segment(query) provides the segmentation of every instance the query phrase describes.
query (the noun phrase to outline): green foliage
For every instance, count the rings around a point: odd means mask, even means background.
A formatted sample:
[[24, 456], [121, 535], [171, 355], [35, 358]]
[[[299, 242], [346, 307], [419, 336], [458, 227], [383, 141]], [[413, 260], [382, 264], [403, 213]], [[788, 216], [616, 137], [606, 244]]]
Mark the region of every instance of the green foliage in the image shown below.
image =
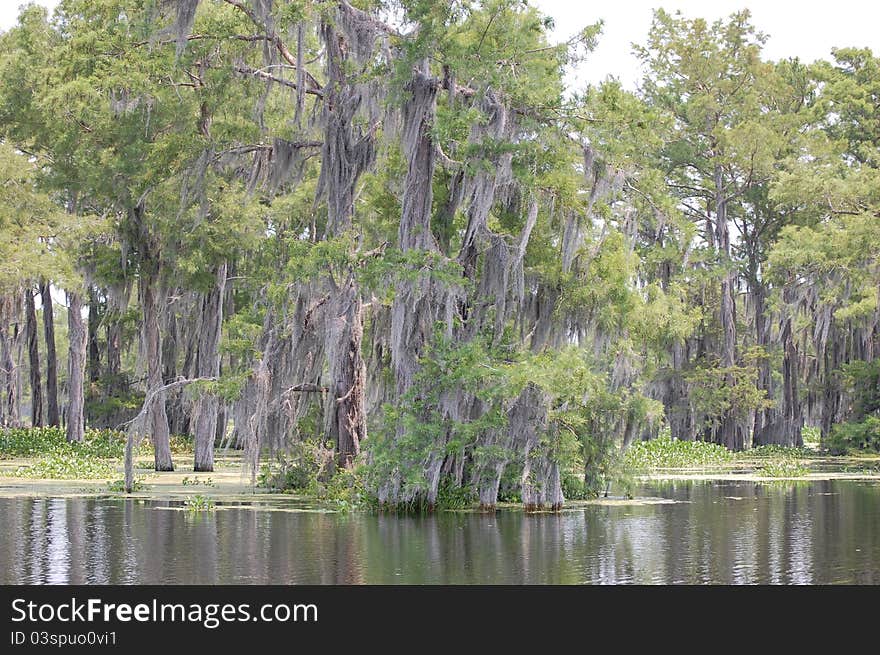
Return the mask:
[[821, 428], [806, 426], [802, 430], [802, 440], [805, 446], [809, 446], [815, 448], [820, 445], [821, 437]]
[[8, 429], [0, 430], [0, 457], [6, 458], [53, 454], [72, 454], [86, 458], [90, 457], [98, 459], [115, 459], [123, 456], [126, 438], [124, 433], [111, 430], [86, 430], [83, 443], [70, 443], [66, 441], [65, 429], [56, 427]]
[[[717, 446], [666, 439], [637, 443], [623, 456], [620, 445], [655, 429], [665, 412], [659, 398], [695, 413], [709, 431], [735, 420], [741, 427], [782, 399], [779, 365], [789, 354], [823, 364], [827, 338], [847, 350], [811, 381], [813, 391], [846, 392], [848, 423], [835, 427], [826, 444], [834, 451], [875, 448], [880, 399], [880, 361], [852, 361], [875, 328], [880, 265], [880, 121], [877, 110], [880, 64], [868, 49], [835, 49], [833, 62], [763, 61], [765, 39], [746, 10], [712, 23], [658, 10], [645, 43], [635, 49], [647, 72], [639, 91], [629, 92], [613, 79], [571, 95], [564, 87], [565, 71], [595, 48], [602, 24], [578, 26], [569, 42], [554, 43], [552, 21], [526, 2], [405, 2], [396, 8], [407, 33], [391, 37], [394, 62], [346, 60], [345, 75], [368, 88], [353, 127], [376, 137], [376, 164], [357, 181], [351, 228], [328, 238], [325, 187], [335, 180], [317, 155], [329, 92], [325, 49], [313, 27], [340, 18], [335, 4], [298, 0], [272, 5], [273, 36], [232, 2], [199, 2], [191, 39], [175, 44], [173, 3], [138, 0], [63, 0], [53, 20], [38, 6], [24, 6], [17, 26], [0, 36], [0, 301], [16, 300], [40, 277], [72, 290], [88, 277], [99, 334], [114, 320], [123, 327], [124, 372], [89, 383], [86, 414], [95, 424], [118, 425], [143, 403], [136, 352], [142, 316], [137, 303], [108, 312], [110, 292], [148, 282], [169, 293], [165, 316], [179, 321], [166, 346], [198, 324], [199, 300], [212, 289], [219, 265], [229, 264], [229, 296], [224, 306], [222, 379], [192, 385], [182, 398], [210, 393], [231, 404], [253, 380], [254, 363], [297, 340], [296, 302], [326, 308], [327, 290], [350, 276], [363, 303], [369, 378], [393, 389], [386, 309], [402, 284], [433, 285], [457, 292], [446, 308], [452, 322], [402, 356], [420, 355], [418, 377], [404, 397], [373, 395], [386, 402], [381, 417], [371, 416], [364, 466], [355, 473], [337, 472], [323, 434], [323, 409], [315, 402], [290, 437], [284, 453], [261, 470], [260, 485], [274, 490], [307, 492], [344, 507], [356, 506], [391, 478], [417, 500], [429, 485], [425, 470], [451, 458], [477, 468], [504, 462], [500, 499], [518, 498], [524, 455], [505, 440], [510, 406], [528, 384], [540, 389], [550, 419], [535, 452], [561, 466], [567, 497], [590, 497], [617, 483], [626, 489], [625, 464], [638, 470], [728, 462]], [[443, 81], [429, 127], [436, 160], [429, 227], [438, 249], [402, 251], [397, 242], [408, 162], [396, 123], [415, 67]], [[124, 435], [89, 431], [84, 444], [67, 444], [61, 429], [0, 431], [0, 457], [41, 457], [30, 473], [91, 475], [123, 455]], [[522, 287], [525, 297], [505, 324], [489, 330], [500, 302], [477, 296], [489, 260], [481, 242], [473, 271], [457, 253], [472, 211], [469, 193], [477, 172], [500, 183], [486, 218], [493, 245], [525, 262], [507, 281], [508, 311]], [[283, 50], [298, 26], [307, 26], [302, 41], [306, 71], [264, 61], [264, 45]], [[275, 139], [305, 142], [287, 179], [273, 180], [279, 162]], [[442, 479], [437, 504], [458, 508], [474, 501], [470, 479], [464, 488]], [[492, 120], [483, 101], [489, 90], [506, 106], [505, 133], [476, 138]], [[164, 368], [191, 371], [191, 346], [162, 354]], [[313, 77], [328, 92], [298, 97], [289, 86], [301, 74]], [[538, 219], [521, 254], [517, 247], [532, 200], [538, 203]], [[559, 246], [576, 229], [574, 262], [562, 266]], [[798, 453], [757, 448], [748, 456], [774, 460]], [[172, 453], [191, 454], [191, 438], [174, 436]], [[735, 288], [733, 312], [723, 312], [722, 288]], [[357, 6], [384, 14], [385, 3], [359, 2]], [[59, 320], [58, 335], [63, 360], [67, 330]], [[497, 162], [509, 160], [513, 179], [507, 181]], [[783, 356], [779, 344], [792, 318]], [[760, 325], [771, 326], [761, 346]]]
[[[177, 455], [191, 455], [194, 451], [194, 446], [193, 437], [190, 435], [175, 434], [170, 437], [169, 443], [172, 454]], [[152, 446], [149, 440], [145, 440], [140, 447], [148, 454], [152, 454]]]
[[454, 510], [467, 509], [474, 506], [478, 500], [477, 496], [471, 487], [467, 486], [457, 486], [447, 479], [441, 484], [438, 490], [437, 503], [437, 508], [442, 509]]
[[356, 467], [354, 470], [342, 469], [335, 470], [327, 481], [317, 479], [313, 481], [309, 488], [310, 495], [322, 502], [329, 504], [338, 510], [344, 512], [361, 509], [376, 509], [375, 499], [373, 495], [368, 493], [364, 485], [363, 471]]
[[55, 479], [96, 479], [105, 478], [116, 470], [118, 461], [123, 455], [126, 438], [124, 434], [110, 430], [87, 430], [83, 443], [70, 443], [66, 441], [64, 429], [47, 427], [27, 429], [10, 429], [0, 432], [0, 457], [36, 457], [34, 463], [17, 468], [13, 475], [21, 477]]
[[32, 464], [19, 467], [11, 474], [18, 477], [41, 479], [99, 479], [106, 478], [116, 472], [116, 465], [110, 461], [96, 458], [83, 452], [57, 450], [41, 456]]
[[851, 399], [851, 417], [857, 421], [869, 415], [880, 416], [880, 357], [871, 361], [856, 361], [843, 365], [842, 370], [844, 387]]
[[742, 355], [743, 365], [724, 367], [714, 363], [697, 367], [686, 375], [686, 380], [691, 386], [690, 397], [699, 415], [705, 416], [706, 426], [713, 429], [724, 416], [732, 416], [744, 421], [757, 410], [766, 409], [774, 406], [774, 401], [766, 396], [766, 392], [754, 385], [756, 363], [766, 356], [762, 350], [757, 347]]
[[844, 423], [833, 426], [831, 432], [824, 447], [833, 455], [841, 455], [846, 454], [850, 451], [875, 452], [880, 452], [880, 417], [870, 416], [861, 421]]
[[757, 474], [763, 476], [781, 478], [804, 477], [809, 473], [809, 468], [800, 463], [797, 459], [789, 457], [779, 458], [762, 465], [758, 470]]
[[32, 428], [6, 429], [0, 430], [0, 457], [7, 458], [32, 456], [44, 453], [64, 446], [66, 442], [64, 429], [59, 427], [46, 427], [42, 428]]
[[211, 477], [203, 478], [184, 476], [180, 483], [185, 486], [199, 486], [199, 485], [211, 487], [215, 487], [216, 485]]
[[198, 494], [184, 501], [184, 506], [188, 512], [192, 513], [211, 512], [215, 511], [216, 505], [214, 499]]
[[662, 436], [655, 439], [633, 443], [625, 454], [626, 467], [634, 471], [649, 471], [669, 469], [680, 469], [694, 467], [710, 467], [729, 463], [733, 456], [725, 447], [716, 444], [699, 441], [689, 441], [674, 439], [669, 436]]
[[[37, 458], [32, 464], [20, 467], [14, 474], [22, 477], [56, 479], [99, 479], [113, 473], [123, 457], [127, 438], [125, 433], [107, 429], [87, 429], [82, 443], [67, 443], [64, 429], [55, 427], [11, 429], [0, 430], [0, 458]], [[184, 435], [172, 435], [170, 442], [172, 452], [177, 455], [193, 454], [192, 438]], [[138, 457], [152, 456], [152, 446], [148, 440], [144, 440], [136, 453]]]
[[564, 496], [566, 500], [584, 500], [588, 498], [594, 497], [594, 494], [588, 492], [583, 477], [577, 474], [570, 473], [562, 476], [562, 488]]
[[273, 461], [262, 465], [257, 481], [258, 485], [278, 492], [286, 492], [314, 490], [319, 482], [319, 477], [326, 477], [335, 466], [333, 451], [320, 442], [312, 440], [303, 440], [292, 443], [288, 453], [277, 453]]
[[737, 454], [736, 456], [747, 459], [756, 458], [796, 459], [815, 456], [815, 453], [806, 448], [793, 447], [770, 444], [758, 446], [746, 451]]
[[64, 215], [45, 193], [41, 192], [37, 185], [38, 168], [24, 153], [17, 151], [7, 143], [0, 142], [0, 202], [0, 293], [11, 291], [24, 281], [37, 279], [41, 275], [59, 275], [66, 265], [62, 259], [53, 255], [45, 235], [54, 234], [65, 228], [70, 230]]
[[[416, 382], [407, 396], [396, 406], [388, 405], [383, 408], [383, 423], [369, 436], [369, 463], [365, 468], [367, 487], [375, 489], [392, 475], [399, 475], [403, 487], [417, 497], [426, 487], [424, 464], [432, 458], [456, 454], [460, 455], [473, 449], [478, 436], [488, 430], [504, 429], [506, 418], [501, 410], [502, 402], [516, 392], [507, 385], [499, 354], [482, 338], [459, 345], [451, 344], [438, 329], [432, 349], [422, 359]], [[469, 394], [487, 404], [488, 408], [480, 417], [472, 420], [452, 420], [440, 410], [440, 399], [443, 394], [458, 392]]]
[[[112, 480], [107, 482], [107, 491], [117, 493], [125, 493], [125, 482], [124, 478]], [[145, 478], [144, 476], [136, 476], [132, 482], [132, 492], [138, 492], [143, 491], [147, 488], [144, 482]]]

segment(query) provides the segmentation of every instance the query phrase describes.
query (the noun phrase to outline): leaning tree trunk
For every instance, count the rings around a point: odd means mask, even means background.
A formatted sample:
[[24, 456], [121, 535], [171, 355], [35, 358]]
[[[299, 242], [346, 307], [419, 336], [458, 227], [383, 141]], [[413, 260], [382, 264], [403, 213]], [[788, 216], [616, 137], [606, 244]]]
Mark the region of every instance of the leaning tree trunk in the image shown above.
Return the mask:
[[82, 315], [83, 306], [81, 294], [74, 292], [68, 292], [68, 328], [69, 340], [68, 363], [68, 405], [66, 434], [68, 442], [82, 442], [84, 438], [85, 423], [84, 418], [84, 398], [87, 334]]
[[51, 296], [51, 290], [49, 282], [44, 280], [40, 285], [40, 290], [42, 305], [44, 333], [47, 357], [46, 364], [47, 419], [47, 425], [56, 427], [60, 425], [60, 417], [57, 387], [57, 358], [55, 340], [53, 302]]
[[[159, 308], [156, 295], [157, 262], [144, 262], [140, 284], [140, 293], [143, 310], [143, 336], [145, 355], [147, 362], [147, 395], [163, 386], [161, 348], [161, 336], [159, 322]], [[170, 433], [163, 395], [151, 404], [147, 423], [154, 449], [154, 466], [156, 471], [173, 471], [174, 467], [170, 449]]]
[[29, 362], [29, 373], [31, 392], [31, 426], [40, 428], [43, 424], [41, 372], [37, 332], [38, 332], [36, 313], [33, 292], [33, 288], [29, 286], [25, 292], [25, 305], [26, 333]]
[[[220, 351], [220, 342], [223, 317], [223, 307], [226, 293], [227, 265], [225, 261], [216, 271], [216, 282], [214, 288], [204, 297], [199, 342], [197, 376], [205, 378], [217, 378], [220, 373], [221, 356]], [[219, 410], [219, 399], [214, 393], [205, 393], [197, 399], [193, 412], [194, 434], [194, 471], [209, 472], [214, 469], [214, 443], [216, 435]]]

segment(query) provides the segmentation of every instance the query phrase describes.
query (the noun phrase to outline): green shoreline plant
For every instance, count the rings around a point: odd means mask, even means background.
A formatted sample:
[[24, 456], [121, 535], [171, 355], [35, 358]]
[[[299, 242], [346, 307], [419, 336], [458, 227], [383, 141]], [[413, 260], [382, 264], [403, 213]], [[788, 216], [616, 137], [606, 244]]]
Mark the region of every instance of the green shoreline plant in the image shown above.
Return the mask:
[[[106, 479], [114, 475], [121, 464], [124, 453], [126, 436], [123, 432], [106, 429], [86, 429], [83, 442], [68, 442], [63, 427], [39, 427], [35, 428], [13, 428], [0, 430], [0, 460], [26, 458], [32, 461], [13, 470], [11, 476], [35, 479]], [[176, 436], [171, 438], [172, 452], [192, 452], [192, 440], [184, 436]], [[148, 440], [144, 440], [137, 452], [138, 457], [152, 456], [152, 447]], [[211, 487], [209, 479], [201, 483]]]

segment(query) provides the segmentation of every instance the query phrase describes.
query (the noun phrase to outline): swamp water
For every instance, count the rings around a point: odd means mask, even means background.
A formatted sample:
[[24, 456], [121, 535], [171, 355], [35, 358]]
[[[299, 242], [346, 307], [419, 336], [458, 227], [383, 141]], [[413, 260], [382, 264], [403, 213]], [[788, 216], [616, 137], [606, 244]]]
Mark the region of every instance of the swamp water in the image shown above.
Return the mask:
[[510, 509], [491, 515], [463, 512], [441, 512], [427, 516], [322, 513], [285, 499], [217, 507], [216, 512], [181, 512], [182, 502], [110, 498], [0, 498], [0, 584], [374, 584], [500, 584], [661, 583], [880, 584], [880, 483], [876, 481], [833, 480], [804, 482], [686, 481], [647, 482], [637, 490], [637, 498], [663, 498], [676, 502], [626, 503], [569, 507], [560, 514], [527, 515]]

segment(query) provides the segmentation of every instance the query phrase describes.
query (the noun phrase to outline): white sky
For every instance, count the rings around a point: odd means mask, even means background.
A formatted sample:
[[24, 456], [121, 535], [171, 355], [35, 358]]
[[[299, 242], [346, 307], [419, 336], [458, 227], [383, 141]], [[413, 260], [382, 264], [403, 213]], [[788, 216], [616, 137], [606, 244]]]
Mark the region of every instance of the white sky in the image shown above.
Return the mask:
[[[643, 41], [649, 29], [653, 7], [662, 7], [668, 11], [681, 10], [687, 18], [703, 17], [711, 21], [748, 6], [752, 12], [754, 25], [770, 37], [764, 51], [766, 58], [775, 59], [796, 56], [806, 62], [829, 57], [831, 48], [837, 46], [871, 47], [875, 54], [880, 53], [880, 3], [875, 0], [837, 0], [833, 2], [810, 0], [625, 0], [598, 2], [578, 0], [532, 0], [542, 11], [555, 19], [557, 40], [564, 40], [586, 25], [603, 18], [605, 25], [598, 47], [588, 62], [581, 65], [570, 78], [570, 82], [578, 86], [603, 80], [608, 74], [618, 77], [627, 88], [635, 88], [640, 76], [637, 62], [631, 53], [631, 43]], [[0, 29], [9, 29], [15, 22], [21, 0], [0, 0]], [[39, 4], [54, 7], [58, 0], [38, 0]]]
[[875, 54], [880, 54], [880, 3], [875, 0], [840, 0], [819, 2], [815, 0], [614, 0], [608, 2], [598, 2], [555, 0], [532, 0], [542, 11], [555, 19], [557, 40], [566, 39], [582, 27], [600, 19], [604, 20], [603, 34], [599, 37], [598, 46], [588, 61], [581, 65], [571, 81], [579, 84], [602, 81], [609, 74], [619, 78], [626, 87], [634, 89], [641, 76], [638, 63], [631, 53], [631, 43], [644, 42], [650, 27], [653, 8], [662, 8], [670, 12], [680, 9], [686, 18], [701, 17], [713, 21], [745, 8], [751, 9], [753, 26], [770, 37], [763, 50], [765, 58], [773, 60], [796, 57], [807, 63], [820, 59], [830, 59], [832, 47], [870, 47]]

